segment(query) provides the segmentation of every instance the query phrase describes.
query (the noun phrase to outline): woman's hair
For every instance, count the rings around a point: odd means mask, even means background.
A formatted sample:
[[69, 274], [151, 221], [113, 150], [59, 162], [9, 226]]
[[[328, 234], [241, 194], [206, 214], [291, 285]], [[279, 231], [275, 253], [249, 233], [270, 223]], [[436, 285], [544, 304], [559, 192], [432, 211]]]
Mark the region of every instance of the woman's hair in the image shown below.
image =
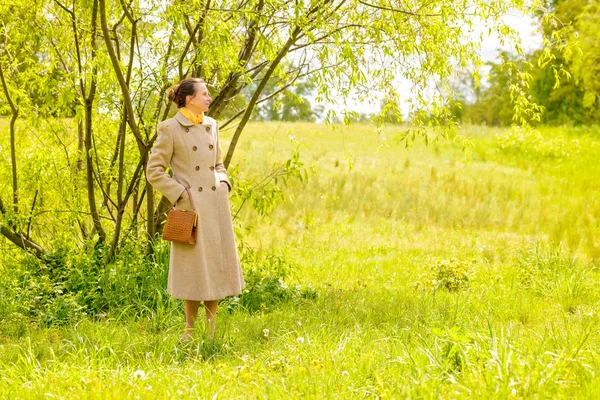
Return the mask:
[[197, 90], [196, 83], [204, 83], [204, 80], [201, 78], [185, 78], [176, 85], [169, 91], [168, 95], [168, 99], [176, 104], [178, 108], [184, 107], [186, 104], [186, 100], [187, 96], [194, 96]]

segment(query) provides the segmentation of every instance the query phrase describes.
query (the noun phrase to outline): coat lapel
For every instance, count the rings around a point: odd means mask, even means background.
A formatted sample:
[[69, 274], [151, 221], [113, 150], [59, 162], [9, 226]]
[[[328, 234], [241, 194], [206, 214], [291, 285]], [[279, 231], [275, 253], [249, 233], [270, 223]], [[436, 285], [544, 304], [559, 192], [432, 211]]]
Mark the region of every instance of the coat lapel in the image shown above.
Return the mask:
[[194, 125], [194, 124], [185, 117], [183, 115], [179, 110], [176, 115], [174, 117], [180, 124], [186, 127], [188, 127]]

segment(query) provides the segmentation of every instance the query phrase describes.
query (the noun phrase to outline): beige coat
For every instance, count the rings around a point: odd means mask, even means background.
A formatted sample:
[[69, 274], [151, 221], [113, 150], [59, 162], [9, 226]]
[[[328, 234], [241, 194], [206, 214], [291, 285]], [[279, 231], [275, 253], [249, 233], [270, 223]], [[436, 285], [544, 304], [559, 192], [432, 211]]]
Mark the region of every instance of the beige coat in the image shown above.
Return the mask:
[[[235, 241], [228, 195], [231, 187], [226, 171], [221, 160], [221, 151], [218, 139], [219, 132], [217, 123], [213, 118], [205, 117], [203, 124], [193, 124], [179, 112], [175, 116], [160, 123], [158, 127], [158, 135], [150, 155], [146, 171], [148, 182], [180, 209], [193, 209], [185, 187], [189, 187], [198, 217], [198, 239], [195, 245], [172, 242], [167, 291], [175, 298], [191, 300], [219, 300], [231, 295], [241, 294], [245, 286]], [[173, 176], [166, 171], [170, 166]]]

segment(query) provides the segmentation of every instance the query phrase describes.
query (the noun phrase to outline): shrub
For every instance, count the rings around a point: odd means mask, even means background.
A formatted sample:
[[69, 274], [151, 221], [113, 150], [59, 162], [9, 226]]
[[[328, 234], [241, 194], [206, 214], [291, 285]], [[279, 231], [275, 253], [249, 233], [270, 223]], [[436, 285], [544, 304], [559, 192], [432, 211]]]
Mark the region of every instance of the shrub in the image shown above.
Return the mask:
[[418, 289], [435, 291], [441, 289], [451, 292], [456, 292], [468, 289], [470, 282], [469, 276], [471, 269], [471, 265], [474, 261], [470, 262], [451, 259], [438, 262], [431, 266], [429, 270], [414, 286]]
[[286, 281], [294, 266], [281, 256], [251, 248], [242, 242], [240, 255], [245, 277], [246, 287], [241, 295], [228, 297], [220, 303], [230, 311], [241, 308], [249, 312], [266, 311], [283, 302], [305, 299], [318, 299], [318, 293], [311, 284], [289, 286]]

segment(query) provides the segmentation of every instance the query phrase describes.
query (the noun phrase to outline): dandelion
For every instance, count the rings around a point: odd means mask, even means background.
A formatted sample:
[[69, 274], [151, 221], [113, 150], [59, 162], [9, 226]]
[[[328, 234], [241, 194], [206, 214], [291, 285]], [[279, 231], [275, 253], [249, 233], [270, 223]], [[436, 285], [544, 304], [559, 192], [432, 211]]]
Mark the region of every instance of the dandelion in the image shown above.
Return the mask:
[[263, 329], [263, 334], [265, 337], [269, 337], [269, 333], [270, 333], [269, 329]]
[[243, 379], [248, 382], [250, 381], [252, 377], [250, 373], [246, 373], [243, 375]]
[[134, 372], [133, 377], [136, 379], [144, 379], [146, 375], [144, 371], [139, 369]]
[[302, 337], [298, 337], [297, 340], [298, 343], [303, 344], [305, 341], [306, 340]]

